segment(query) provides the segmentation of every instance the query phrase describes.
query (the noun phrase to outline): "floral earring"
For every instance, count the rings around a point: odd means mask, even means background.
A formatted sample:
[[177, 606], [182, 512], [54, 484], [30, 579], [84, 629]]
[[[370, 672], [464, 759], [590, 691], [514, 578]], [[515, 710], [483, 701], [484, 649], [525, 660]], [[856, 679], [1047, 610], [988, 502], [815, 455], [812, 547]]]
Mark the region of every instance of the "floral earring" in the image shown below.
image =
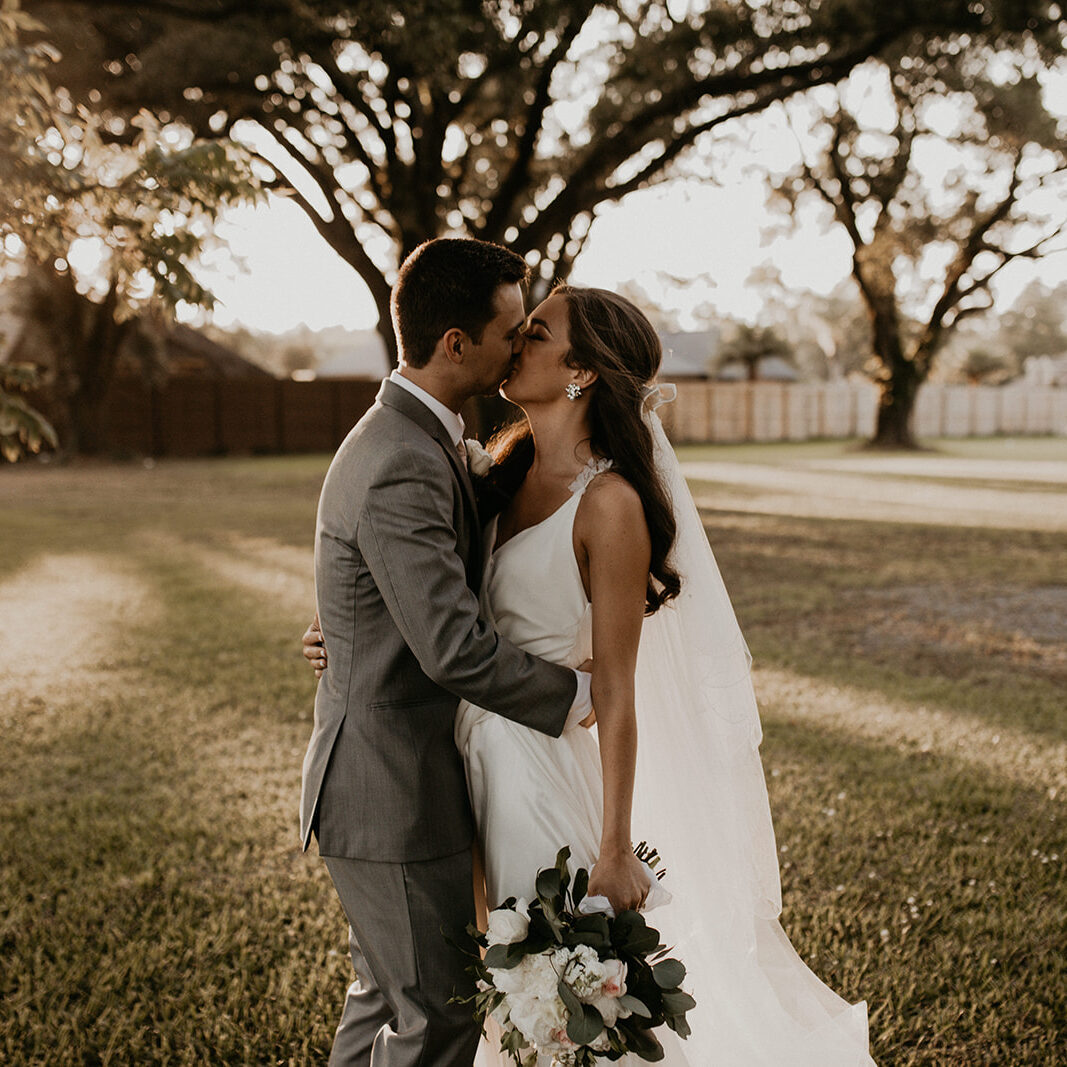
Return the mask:
[[565, 393], [569, 400], [574, 401], [578, 399], [582, 394], [582, 389], [577, 383], [571, 382], [565, 388]]

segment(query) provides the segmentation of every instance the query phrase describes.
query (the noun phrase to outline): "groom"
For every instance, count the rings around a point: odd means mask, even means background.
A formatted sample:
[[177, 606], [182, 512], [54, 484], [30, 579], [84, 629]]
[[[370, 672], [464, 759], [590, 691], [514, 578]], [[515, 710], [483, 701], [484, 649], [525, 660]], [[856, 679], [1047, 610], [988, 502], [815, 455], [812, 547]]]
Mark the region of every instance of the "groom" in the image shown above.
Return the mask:
[[422, 244], [404, 262], [392, 292], [391, 307], [401, 366], [384, 382], [375, 403], [342, 443], [326, 475], [319, 502], [315, 556], [317, 609], [329, 661], [317, 691], [313, 731], [302, 769], [301, 832], [305, 850], [313, 831], [351, 927], [351, 950], [358, 981], [350, 986], [329, 1063], [373, 1067], [461, 1067], [472, 1064], [479, 1036], [470, 1007], [449, 1000], [474, 991], [463, 954], [451, 944], [474, 917], [471, 852], [473, 824], [461, 758], [452, 737], [459, 697], [554, 737], [590, 712], [589, 675], [531, 657], [500, 637], [478, 616], [478, 596], [485, 546], [465, 456], [459, 410], [471, 396], [495, 393], [517, 353], [524, 314], [520, 285], [528, 274], [523, 259], [498, 246], [467, 239], [441, 239]]

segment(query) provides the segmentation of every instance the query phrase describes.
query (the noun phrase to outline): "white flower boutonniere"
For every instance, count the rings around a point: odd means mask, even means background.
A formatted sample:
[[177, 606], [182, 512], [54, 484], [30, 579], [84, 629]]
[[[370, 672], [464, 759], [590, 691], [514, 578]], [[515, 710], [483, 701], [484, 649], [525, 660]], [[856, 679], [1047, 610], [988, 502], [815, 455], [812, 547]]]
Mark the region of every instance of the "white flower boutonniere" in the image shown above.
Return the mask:
[[480, 442], [474, 439], [464, 439], [464, 445], [468, 460], [469, 471], [473, 476], [483, 477], [488, 473], [492, 465], [492, 458]]

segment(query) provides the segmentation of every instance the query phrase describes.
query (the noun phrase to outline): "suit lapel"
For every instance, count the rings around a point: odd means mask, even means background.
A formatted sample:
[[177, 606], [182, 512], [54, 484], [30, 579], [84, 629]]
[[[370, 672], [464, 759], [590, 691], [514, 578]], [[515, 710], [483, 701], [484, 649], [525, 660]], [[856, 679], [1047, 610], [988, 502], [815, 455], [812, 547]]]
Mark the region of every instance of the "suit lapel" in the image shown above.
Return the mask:
[[384, 379], [376, 401], [400, 411], [427, 432], [443, 449], [460, 484], [468, 509], [472, 534], [472, 559], [476, 561], [474, 589], [480, 584], [482, 547], [482, 533], [478, 505], [473, 486], [467, 469], [461, 460], [451, 439], [440, 420], [416, 397], [390, 380]]

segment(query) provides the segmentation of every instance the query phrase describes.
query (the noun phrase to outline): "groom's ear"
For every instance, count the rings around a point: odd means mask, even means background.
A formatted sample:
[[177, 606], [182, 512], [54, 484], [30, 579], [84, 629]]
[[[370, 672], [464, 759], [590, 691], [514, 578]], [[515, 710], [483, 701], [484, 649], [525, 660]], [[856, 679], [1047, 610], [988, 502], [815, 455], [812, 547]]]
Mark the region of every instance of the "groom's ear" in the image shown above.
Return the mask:
[[461, 328], [451, 328], [443, 334], [439, 343], [439, 347], [449, 361], [454, 364], [462, 364], [466, 348], [470, 342], [468, 335]]

